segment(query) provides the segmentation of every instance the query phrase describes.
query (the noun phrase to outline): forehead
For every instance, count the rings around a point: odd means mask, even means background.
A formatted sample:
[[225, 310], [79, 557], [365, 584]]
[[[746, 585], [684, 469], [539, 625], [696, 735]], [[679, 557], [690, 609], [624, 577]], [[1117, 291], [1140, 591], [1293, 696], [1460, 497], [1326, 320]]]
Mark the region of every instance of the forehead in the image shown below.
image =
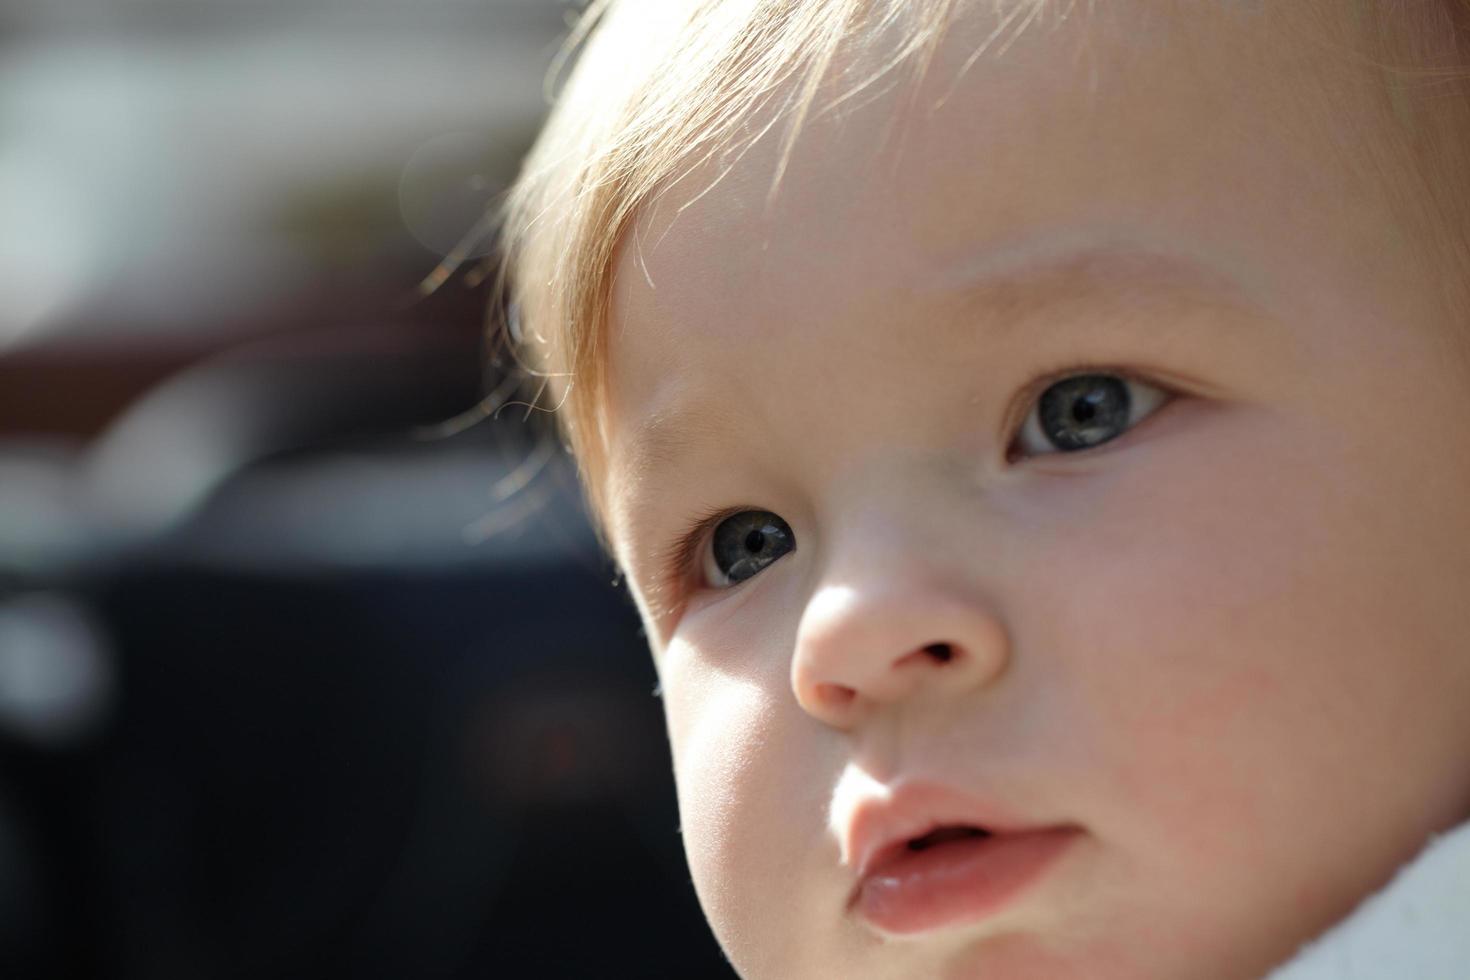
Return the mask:
[[757, 415], [767, 407], [742, 395], [741, 370], [828, 351], [887, 360], [941, 355], [980, 319], [997, 317], [1025, 291], [992, 290], [989, 306], [966, 319], [939, 314], [966, 284], [1082, 243], [1181, 258], [1177, 263], [1279, 301], [1286, 316], [1294, 303], [1333, 299], [1295, 295], [1300, 283], [1356, 274], [1352, 236], [1382, 233], [1344, 218], [1340, 203], [1369, 193], [1330, 146], [1378, 125], [1373, 91], [1326, 45], [1303, 45], [1288, 12], [1262, 13], [1265, 5], [1136, 3], [1028, 25], [972, 11], [953, 27], [920, 84], [882, 87], [809, 120], [783, 164], [778, 127], [725, 170], [710, 165], [690, 175], [647, 208], [619, 248], [608, 345], [609, 521], [616, 545], [623, 506], [635, 507], [650, 433], [667, 454], [709, 433], [721, 405]]

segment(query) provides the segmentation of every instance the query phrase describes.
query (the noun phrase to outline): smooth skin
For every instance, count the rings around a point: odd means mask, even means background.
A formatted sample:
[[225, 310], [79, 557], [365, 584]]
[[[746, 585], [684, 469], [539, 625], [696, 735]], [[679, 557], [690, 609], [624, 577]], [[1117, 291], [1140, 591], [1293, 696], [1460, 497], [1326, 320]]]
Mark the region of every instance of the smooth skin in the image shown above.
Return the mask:
[[[609, 538], [642, 610], [661, 679], [690, 868], [713, 929], [742, 975], [755, 980], [907, 978], [1258, 978], [1388, 880], [1435, 833], [1470, 817], [1470, 386], [1463, 319], [1443, 299], [1441, 263], [1412, 204], [1413, 153], [1375, 75], [1347, 53], [1362, 39], [1309, 3], [1120, 3], [1032, 27], [960, 70], [997, 23], [976, 12], [955, 26], [918, 90], [901, 85], [808, 122], [773, 197], [778, 141], [762, 141], [705, 195], [709, 169], [670, 189], [624, 241], [616, 270], [607, 399]], [[907, 780], [939, 782], [1000, 804], [1026, 822], [1081, 827], [1079, 844], [1034, 888], [993, 918], [900, 940], [882, 936], [845, 907], [856, 879], [838, 844], [846, 799]], [[1056, 377], [1088, 372], [1118, 375], [1169, 396], [1114, 440], [1071, 454], [1018, 438], [1041, 390]], [[682, 572], [663, 567], [690, 523], [725, 508], [769, 510], [789, 523], [796, 548], [731, 588], [711, 579], [708, 532]]]

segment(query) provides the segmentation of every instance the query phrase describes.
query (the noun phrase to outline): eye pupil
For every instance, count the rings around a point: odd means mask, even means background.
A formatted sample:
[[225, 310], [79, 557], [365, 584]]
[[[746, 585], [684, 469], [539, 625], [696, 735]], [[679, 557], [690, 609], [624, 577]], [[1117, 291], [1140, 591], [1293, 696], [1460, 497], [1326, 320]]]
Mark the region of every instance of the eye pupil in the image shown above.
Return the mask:
[[763, 531], [757, 529], [750, 532], [745, 539], [745, 549], [753, 554], [759, 554], [766, 542], [766, 538]]
[[1115, 438], [1127, 429], [1131, 413], [1128, 385], [1118, 377], [1094, 374], [1071, 377], [1053, 384], [1042, 393], [1038, 405], [1041, 430], [1047, 440], [1058, 449], [1066, 451], [1087, 448]]

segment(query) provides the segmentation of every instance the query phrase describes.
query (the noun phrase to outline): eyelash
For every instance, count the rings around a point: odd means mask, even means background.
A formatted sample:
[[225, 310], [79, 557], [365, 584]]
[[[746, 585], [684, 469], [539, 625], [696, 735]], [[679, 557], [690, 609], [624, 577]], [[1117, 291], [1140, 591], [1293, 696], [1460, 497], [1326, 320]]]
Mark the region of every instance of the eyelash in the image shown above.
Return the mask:
[[753, 507], [742, 505], [712, 509], [693, 519], [661, 557], [657, 567], [664, 570], [665, 590], [677, 598], [684, 592], [684, 584], [692, 578], [697, 568], [697, 553], [710, 531], [725, 519]]
[[[1034, 404], [1050, 386], [1070, 377], [1093, 374], [1111, 375], [1120, 379], [1156, 387], [1165, 393], [1164, 407], [1178, 397], [1177, 391], [1166, 383], [1146, 378], [1136, 371], [1105, 365], [1074, 365], [1044, 373], [1022, 387], [1004, 417], [1004, 431], [1010, 434], [1006, 444], [1005, 457], [1008, 465], [1031, 457], [1018, 457], [1013, 454], [1015, 444]], [[663, 570], [665, 593], [677, 604], [687, 590], [686, 584], [697, 572], [698, 552], [710, 532], [722, 521], [745, 510], [756, 509], [754, 505], [738, 505], [711, 509], [694, 518], [663, 553], [656, 567]]]

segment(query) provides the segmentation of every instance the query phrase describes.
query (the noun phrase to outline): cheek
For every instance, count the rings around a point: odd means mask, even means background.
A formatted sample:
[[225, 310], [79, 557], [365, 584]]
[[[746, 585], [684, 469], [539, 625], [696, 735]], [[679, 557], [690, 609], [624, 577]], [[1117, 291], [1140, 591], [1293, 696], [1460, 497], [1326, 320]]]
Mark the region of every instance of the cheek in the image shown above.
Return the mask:
[[715, 898], [716, 884], [728, 880], [728, 867], [739, 859], [741, 830], [762, 810], [756, 805], [762, 783], [768, 780], [766, 735], [773, 710], [768, 694], [757, 685], [727, 682], [696, 666], [687, 666], [665, 684], [665, 699], [680, 807], [681, 832], [700, 893]]
[[1088, 699], [1158, 725], [1158, 733], [1197, 745], [1210, 734], [1287, 722], [1310, 737], [1349, 738], [1368, 720], [1394, 709], [1393, 690], [1426, 684], [1423, 669], [1451, 634], [1438, 584], [1451, 568], [1403, 567], [1405, 554], [1429, 555], [1439, 533], [1432, 524], [1401, 520], [1404, 511], [1424, 508], [1404, 500], [1346, 445], [1335, 446], [1320, 434], [1277, 432], [1246, 419], [1233, 428], [1222, 424], [1195, 445], [1142, 455], [1091, 499], [1091, 507], [1058, 507], [1058, 513], [1085, 513], [1085, 519], [1051, 531], [1058, 544], [1030, 573], [1059, 582], [1058, 568], [1097, 569], [1098, 575], [1073, 577], [1057, 620], [1038, 619], [1074, 675], [1085, 676], [1097, 693]]
[[[1055, 713], [1073, 728], [1069, 767], [1103, 799], [1099, 830], [1124, 846], [1138, 871], [1161, 883], [1168, 907], [1202, 924], [1237, 921], [1240, 937], [1263, 929], [1260, 909], [1275, 907], [1282, 940], [1344, 912], [1343, 901], [1368, 889], [1435, 825], [1448, 821], [1462, 787], [1469, 726], [1444, 707], [1470, 693], [1454, 637], [1467, 626], [1439, 583], [1465, 570], [1435, 560], [1437, 523], [1410, 516], [1434, 511], [1433, 501], [1404, 498], [1394, 464], [1377, 465], [1329, 433], [1276, 431], [1244, 421], [1212, 429], [1196, 444], [1137, 454], [1126, 475], [1099, 490], [1086, 520], [1061, 530], [1058, 547], [1027, 575], [1055, 580], [1057, 567], [1106, 569], [1033, 622], [1039, 650], [1056, 650], [1056, 674], [1037, 683], [1051, 688]], [[1404, 567], [1404, 554], [1417, 554], [1419, 565]]]
[[663, 669], [664, 696], [680, 806], [681, 832], [696, 890], [715, 933], [735, 961], [747, 960], [753, 948], [766, 955], [783, 940], [791, 911], [780, 906], [781, 890], [775, 887], [819, 848], [826, 848], [821, 820], [828, 786], [809, 730], [794, 710], [786, 683], [785, 659], [763, 666], [747, 656], [745, 670], [733, 670], [730, 659], [705, 657], [675, 641], [666, 652]]

